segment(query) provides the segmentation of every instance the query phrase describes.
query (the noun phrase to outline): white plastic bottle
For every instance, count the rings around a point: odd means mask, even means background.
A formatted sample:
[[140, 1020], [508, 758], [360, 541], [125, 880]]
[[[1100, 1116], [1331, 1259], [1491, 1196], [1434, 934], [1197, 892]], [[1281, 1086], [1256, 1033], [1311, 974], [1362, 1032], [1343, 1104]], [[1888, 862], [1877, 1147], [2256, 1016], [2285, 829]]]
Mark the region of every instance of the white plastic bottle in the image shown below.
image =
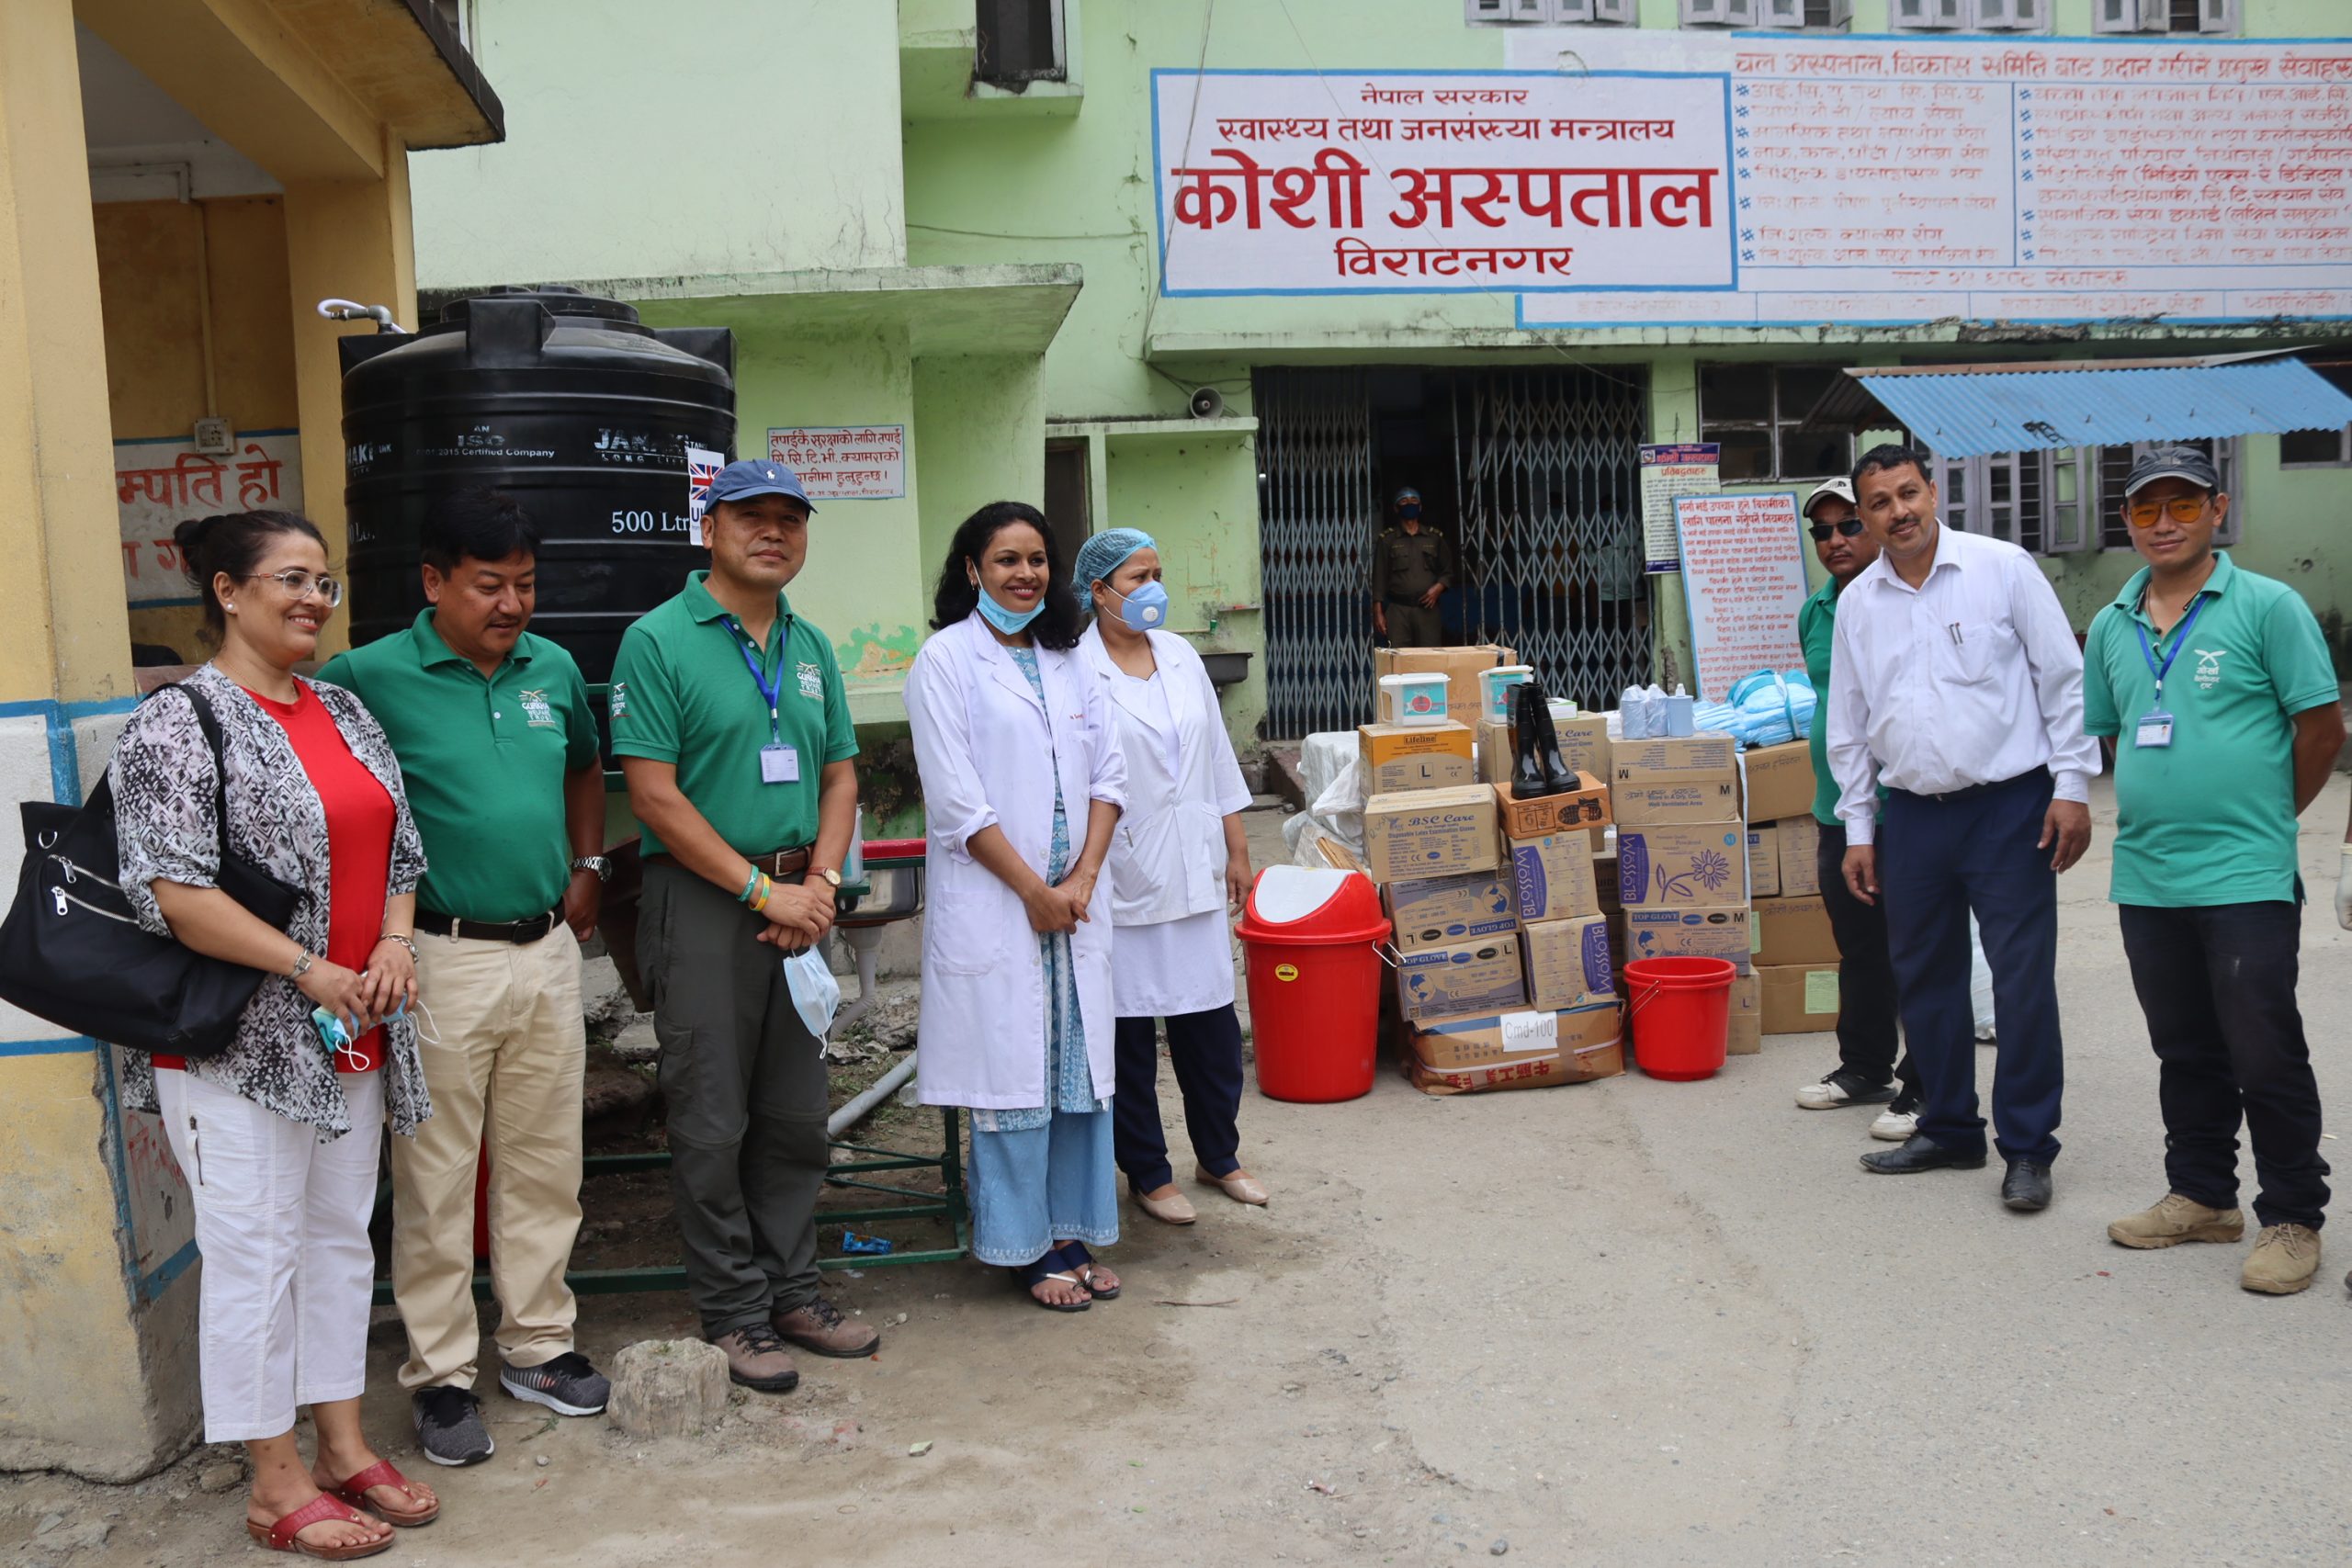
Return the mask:
[[1663, 733], [1675, 737], [1686, 737], [1695, 733], [1694, 698], [1688, 694], [1683, 685], [1679, 682], [1674, 692], [1664, 700], [1666, 723]]
[[1622, 738], [1629, 739], [1645, 739], [1650, 733], [1647, 721], [1648, 710], [1646, 695], [1639, 686], [1628, 686], [1622, 694], [1620, 704], [1620, 730]]

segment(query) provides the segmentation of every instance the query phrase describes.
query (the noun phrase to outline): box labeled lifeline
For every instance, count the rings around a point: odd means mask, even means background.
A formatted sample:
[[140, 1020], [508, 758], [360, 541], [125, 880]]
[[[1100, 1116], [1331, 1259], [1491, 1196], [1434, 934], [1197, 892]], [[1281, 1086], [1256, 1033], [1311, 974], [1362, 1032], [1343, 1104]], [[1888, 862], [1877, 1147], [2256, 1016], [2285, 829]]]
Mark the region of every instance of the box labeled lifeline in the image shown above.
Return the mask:
[[1476, 783], [1471, 756], [1472, 734], [1466, 726], [1448, 720], [1429, 724], [1372, 724], [1358, 727], [1360, 772], [1363, 791], [1367, 796], [1424, 789], [1466, 786]]
[[1394, 930], [1394, 942], [1402, 953], [1513, 931], [1516, 919], [1512, 878], [1500, 870], [1474, 872], [1449, 877], [1390, 883], [1382, 891]]
[[1748, 750], [1744, 758], [1747, 797], [1745, 813], [1749, 821], [1768, 821], [1810, 814], [1815, 792], [1815, 779], [1808, 740], [1801, 739]]
[[1770, 897], [1781, 893], [1780, 875], [1779, 828], [1777, 823], [1751, 823], [1748, 828], [1747, 865], [1750, 897]]
[[1696, 956], [1722, 958], [1733, 962], [1738, 973], [1747, 974], [1751, 966], [1750, 909], [1743, 905], [1625, 908], [1619, 913], [1623, 956], [1629, 962], [1645, 957]]
[[1496, 1012], [1525, 1007], [1525, 991], [1519, 941], [1514, 931], [1469, 941], [1425, 948], [1400, 955], [1397, 969], [1399, 1015], [1409, 1021], [1453, 1014]]
[[1479, 713], [1478, 672], [1482, 670], [1520, 663], [1515, 650], [1497, 644], [1435, 648], [1376, 648], [1373, 650], [1374, 678], [1396, 674], [1431, 671], [1442, 673], [1448, 682], [1447, 705], [1449, 716], [1460, 720]]
[[1779, 893], [1785, 897], [1800, 897], [1821, 893], [1818, 863], [1821, 825], [1810, 814], [1784, 818], [1776, 824], [1779, 840]]
[[1837, 964], [1758, 967], [1756, 974], [1761, 991], [1762, 1033], [1776, 1034], [1823, 1032], [1836, 1028], [1840, 1010], [1839, 971]]
[[1426, 1094], [1442, 1095], [1576, 1083], [1623, 1075], [1623, 1067], [1620, 1011], [1613, 1002], [1556, 1011], [1534, 1010], [1432, 1020], [1407, 1025], [1404, 1064], [1408, 1079]]
[[1838, 963], [1841, 956], [1821, 897], [1815, 895], [1794, 897], [1758, 898], [1754, 903], [1756, 940], [1754, 961], [1759, 967]]
[[1364, 807], [1364, 863], [1376, 883], [1408, 881], [1496, 868], [1499, 864], [1495, 795], [1491, 786], [1474, 784], [1372, 795]]
[[1598, 913], [1600, 908], [1591, 841], [1587, 831], [1573, 829], [1532, 839], [1507, 839], [1503, 847], [1508, 858], [1519, 919], [1528, 925]]
[[1618, 825], [1619, 897], [1623, 908], [1745, 903], [1748, 897], [1745, 877], [1747, 825], [1736, 819], [1708, 823], [1651, 825], [1636, 828]]
[[1761, 1049], [1762, 1020], [1759, 979], [1755, 973], [1735, 976], [1731, 988], [1727, 1016], [1726, 1055], [1758, 1054]]
[[1529, 1006], [1538, 1010], [1556, 1010], [1590, 1006], [1614, 998], [1611, 953], [1607, 918], [1598, 914], [1522, 927], [1520, 938], [1525, 964]]
[[1492, 785], [1504, 835], [1515, 839], [1544, 837], [1567, 829], [1605, 826], [1610, 820], [1609, 789], [1594, 775], [1578, 773], [1577, 789], [1557, 794], [1521, 799], [1509, 783]]

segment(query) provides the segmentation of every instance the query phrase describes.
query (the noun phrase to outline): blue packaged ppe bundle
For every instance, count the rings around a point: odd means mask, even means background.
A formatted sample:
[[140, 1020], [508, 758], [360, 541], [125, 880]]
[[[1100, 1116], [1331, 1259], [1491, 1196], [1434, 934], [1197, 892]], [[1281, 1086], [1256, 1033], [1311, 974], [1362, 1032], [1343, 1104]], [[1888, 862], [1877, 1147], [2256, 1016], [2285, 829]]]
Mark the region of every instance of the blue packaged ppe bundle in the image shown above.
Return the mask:
[[1801, 671], [1780, 672], [1766, 670], [1750, 674], [1734, 684], [1723, 704], [1699, 704], [1694, 718], [1699, 728], [1732, 734], [1743, 750], [1770, 746], [1809, 737], [1818, 700], [1808, 677]]

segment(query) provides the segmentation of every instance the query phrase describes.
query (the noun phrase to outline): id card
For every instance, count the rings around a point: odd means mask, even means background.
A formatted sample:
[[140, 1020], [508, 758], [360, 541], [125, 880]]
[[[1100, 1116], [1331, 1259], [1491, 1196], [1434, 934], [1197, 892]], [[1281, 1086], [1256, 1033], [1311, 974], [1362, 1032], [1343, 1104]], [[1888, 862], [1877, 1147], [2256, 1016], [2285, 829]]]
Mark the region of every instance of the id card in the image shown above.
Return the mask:
[[2161, 749], [2169, 747], [2172, 740], [2174, 719], [2169, 713], [2154, 709], [2142, 716], [2136, 725], [2134, 743], [2138, 749]]
[[800, 775], [797, 747], [788, 744], [772, 743], [762, 748], [760, 755], [761, 775], [763, 784], [791, 784], [799, 782]]

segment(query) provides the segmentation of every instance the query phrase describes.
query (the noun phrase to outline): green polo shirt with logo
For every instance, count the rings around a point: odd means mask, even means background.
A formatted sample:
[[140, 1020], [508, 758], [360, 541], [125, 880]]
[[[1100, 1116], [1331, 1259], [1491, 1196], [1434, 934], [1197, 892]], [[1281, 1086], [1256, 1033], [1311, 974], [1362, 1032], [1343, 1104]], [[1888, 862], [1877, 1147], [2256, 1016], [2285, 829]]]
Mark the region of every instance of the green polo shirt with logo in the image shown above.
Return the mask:
[[[760, 754], [772, 741], [771, 712], [728, 615], [707, 589], [707, 571], [695, 571], [681, 592], [645, 615], [626, 631], [614, 668], [608, 715], [616, 754], [674, 763], [680, 790], [731, 848], [746, 856], [810, 844], [817, 834], [820, 774], [824, 764], [854, 757], [858, 750], [836, 658], [822, 631], [793, 614], [783, 592], [761, 657], [761, 673], [778, 695], [775, 728], [797, 754], [797, 781], [764, 783]], [[645, 853], [665, 848], [649, 827], [642, 837]]]
[[1802, 604], [1799, 614], [1798, 630], [1806, 670], [1817, 699], [1809, 736], [1809, 751], [1817, 785], [1812, 811], [1817, 822], [1833, 827], [1841, 825], [1836, 810], [1840, 792], [1826, 761], [1826, 729], [1832, 651], [1838, 582], [1833, 577]]
[[[2193, 626], [2186, 615], [2161, 639], [2143, 608], [2150, 570], [2139, 570], [2095, 619], [2086, 647], [2085, 728], [2092, 736], [2116, 738], [2115, 784], [2119, 814], [2109, 897], [2117, 903], [2174, 908], [2298, 898], [2292, 716], [2340, 699], [2338, 684], [2324, 637], [2311, 610], [2290, 586], [2235, 567], [2225, 552], [2216, 552], [2216, 569], [2198, 597]], [[2134, 743], [2142, 716], [2159, 706], [2173, 716], [2170, 746], [2143, 749]], [[2143, 634], [2157, 663], [2178, 648], [2159, 703]]]
[[557, 907], [569, 882], [571, 854], [563, 796], [564, 774], [596, 761], [599, 739], [586, 687], [573, 659], [560, 646], [525, 631], [495, 674], [486, 679], [473, 662], [452, 650], [435, 628], [435, 611], [427, 607], [407, 630], [332, 658], [317, 677], [355, 693], [383, 728], [401, 764], [405, 790], [430, 866], [417, 892], [419, 907], [466, 919], [506, 923], [545, 915]]

